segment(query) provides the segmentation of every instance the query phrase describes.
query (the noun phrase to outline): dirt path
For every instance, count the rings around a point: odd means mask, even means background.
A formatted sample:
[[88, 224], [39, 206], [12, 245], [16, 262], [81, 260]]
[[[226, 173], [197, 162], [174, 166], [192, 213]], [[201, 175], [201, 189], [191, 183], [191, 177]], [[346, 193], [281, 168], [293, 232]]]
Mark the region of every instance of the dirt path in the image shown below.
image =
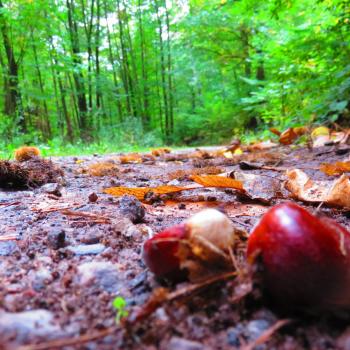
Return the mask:
[[[237, 227], [248, 232], [266, 210], [276, 203], [287, 200], [289, 194], [274, 187], [282, 183], [285, 169], [302, 168], [315, 179], [328, 179], [319, 169], [320, 163], [348, 159], [347, 151], [340, 152], [330, 147], [318, 148], [312, 151], [304, 148], [292, 149], [285, 147], [235, 157], [231, 159], [217, 156], [213, 157], [207, 152], [189, 150], [152, 157], [142, 156], [142, 163], [122, 164], [118, 155], [83, 157], [65, 157], [52, 160], [65, 171], [64, 185], [48, 184], [33, 190], [19, 191], [0, 191], [0, 349], [20, 349], [24, 344], [31, 345], [25, 349], [35, 349], [34, 345], [52, 340], [77, 339], [65, 349], [166, 349], [172, 350], [227, 349], [243, 348], [265, 334], [284, 316], [272, 311], [257, 297], [249, 297], [238, 301], [232, 300], [240, 285], [233, 280], [224, 280], [199, 293], [162, 305], [144, 321], [137, 324], [127, 332], [125, 328], [114, 328], [116, 312], [112, 306], [113, 297], [120, 295], [126, 299], [129, 310], [142, 308], [157, 287], [169, 287], [171, 291], [191, 285], [187, 283], [174, 286], [156, 280], [143, 264], [140, 253], [143, 242], [153, 233], [180, 222], [202, 208], [210, 206], [223, 208]], [[311, 317], [306, 320], [297, 320], [273, 335], [266, 336], [268, 341], [254, 349], [349, 349], [350, 333], [347, 329], [348, 317], [343, 320], [328, 318]], [[227, 173], [238, 171], [239, 175], [254, 174], [266, 179], [249, 188], [250, 198], [239, 196], [234, 190], [212, 189], [198, 189], [160, 198], [151, 198], [151, 202], [142, 204], [138, 201], [126, 198], [122, 200], [103, 193], [102, 189], [110, 186], [153, 187], [166, 184], [183, 186], [190, 184], [189, 174], [194, 173]], [[350, 224], [347, 211], [323, 207], [323, 212], [349, 228]], [[92, 176], [90, 165], [107, 161], [115, 165], [108, 176]], [[83, 343], [84, 336], [107, 330], [108, 334], [88, 343]], [[251, 162], [260, 166], [252, 170]]]

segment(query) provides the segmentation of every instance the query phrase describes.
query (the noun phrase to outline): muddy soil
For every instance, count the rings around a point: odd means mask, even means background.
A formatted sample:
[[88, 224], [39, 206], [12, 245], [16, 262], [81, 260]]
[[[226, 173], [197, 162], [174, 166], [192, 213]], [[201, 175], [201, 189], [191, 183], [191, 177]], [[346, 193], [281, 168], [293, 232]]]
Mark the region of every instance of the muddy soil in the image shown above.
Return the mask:
[[[246, 297], [236, 298], [240, 284], [230, 278], [170, 302], [165, 302], [147, 317], [131, 326], [115, 325], [116, 310], [111, 306], [115, 296], [122, 296], [127, 302], [126, 309], [131, 312], [142, 309], [157, 288], [166, 287], [171, 292], [191, 285], [188, 281], [177, 285], [156, 279], [146, 268], [141, 257], [142, 244], [151, 235], [179, 222], [204, 207], [219, 207], [224, 210], [238, 228], [248, 233], [263, 214], [273, 205], [290, 199], [287, 191], [276, 191], [273, 186], [283, 181], [284, 168], [301, 168], [315, 179], [331, 179], [318, 170], [321, 163], [348, 159], [350, 150], [344, 146], [343, 151], [331, 146], [314, 149], [284, 147], [238, 156], [230, 159], [190, 150], [153, 157], [144, 157], [141, 163], [121, 164], [117, 155], [52, 158], [53, 162], [65, 172], [62, 183], [47, 184], [35, 189], [21, 190], [0, 190], [0, 349], [149, 349], [187, 350], [214, 349], [350, 349], [349, 315], [345, 314], [340, 317], [325, 315], [295, 316], [281, 314], [279, 310], [271, 309], [255, 290]], [[153, 187], [166, 184], [175, 185], [189, 185], [191, 171], [205, 168], [209, 172], [240, 172], [263, 175], [268, 183], [253, 187], [251, 198], [239, 196], [234, 190], [214, 189], [200, 189], [154, 198], [147, 204], [131, 198], [117, 198], [103, 193], [103, 188], [114, 186]], [[324, 206], [319, 210], [350, 228], [349, 211]], [[93, 176], [89, 170], [90, 165], [106, 161], [117, 166], [107, 176]], [[291, 317], [292, 322], [268, 336], [263, 343], [254, 347], [254, 342], [280, 320]], [[317, 206], [299, 203], [313, 212]], [[239, 259], [244, 259], [245, 243], [242, 239], [242, 253]], [[254, 169], [242, 161], [260, 165]], [[97, 339], [87, 342], [86, 338], [95, 334]]]

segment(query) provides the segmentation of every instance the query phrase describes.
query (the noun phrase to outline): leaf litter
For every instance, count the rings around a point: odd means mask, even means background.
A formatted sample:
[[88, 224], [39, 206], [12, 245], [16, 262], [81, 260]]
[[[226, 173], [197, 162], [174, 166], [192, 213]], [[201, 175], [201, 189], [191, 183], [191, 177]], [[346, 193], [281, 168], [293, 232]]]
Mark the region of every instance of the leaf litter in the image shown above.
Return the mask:
[[[158, 344], [164, 350], [175, 335], [197, 341], [212, 349], [227, 347], [234, 332], [239, 346], [249, 348], [265, 343], [271, 348], [282, 349], [292, 341], [294, 349], [303, 349], [306, 339], [316, 347], [322, 339], [335, 347], [346, 328], [346, 321], [335, 329], [332, 324], [317, 318], [302, 325], [281, 319], [276, 310], [270, 310], [252, 288], [253, 281], [245, 270], [245, 249], [247, 234], [266, 210], [272, 205], [292, 196], [310, 206], [325, 202], [322, 211], [346, 224], [348, 219], [343, 213], [349, 205], [346, 200], [349, 181], [347, 176], [339, 173], [335, 179], [328, 180], [320, 169], [322, 163], [345, 161], [332, 145], [322, 146], [316, 151], [303, 148], [292, 150], [286, 146], [257, 143], [250, 146], [238, 145], [244, 154], [232, 154], [232, 158], [226, 158], [220, 149], [191, 150], [146, 156], [142, 154], [127, 155], [123, 161], [117, 155], [117, 178], [111, 174], [100, 176], [75, 172], [81, 165], [75, 163], [74, 158], [55, 159], [55, 165], [64, 170], [67, 186], [59, 199], [50, 199], [44, 188], [22, 194], [20, 199], [9, 191], [0, 196], [1, 225], [7, 228], [0, 233], [5, 240], [20, 237], [14, 243], [18, 249], [14, 254], [5, 256], [0, 275], [4, 287], [0, 291], [1, 308], [10, 313], [46, 308], [65, 329], [72, 327], [80, 334], [74, 337], [64, 332], [50, 343], [33, 335], [22, 338], [2, 334], [4, 341], [34, 350], [59, 346], [81, 346], [88, 341], [91, 348], [101, 349], [115, 347], [133, 349], [147, 348], [151, 344]], [[140, 257], [140, 247], [150, 232], [158, 232], [181, 221], [202, 208], [208, 207], [222, 208], [237, 226], [241, 222], [246, 233], [241, 235], [235, 248], [234, 255], [242, 273], [228, 272], [227, 277], [218, 275], [196, 283], [185, 282], [176, 286], [155, 279], [143, 266]], [[118, 293], [126, 298], [130, 315], [118, 329], [114, 324], [115, 314], [110, 306], [115, 294], [107, 292], [98, 283], [98, 274], [89, 285], [80, 285], [76, 267], [82, 264], [113, 264], [118, 272], [118, 279], [109, 275], [113, 283], [120, 283]], [[119, 198], [101, 190], [112, 186], [123, 190], [117, 195], [132, 194], [142, 200], [152, 189], [165, 199], [144, 205], [146, 214], [144, 223], [133, 224], [120, 214]], [[61, 248], [55, 251], [46, 244], [48, 235], [52, 236], [64, 229], [69, 244], [77, 247], [85, 242], [99, 242], [106, 245], [107, 250], [96, 255], [78, 256]], [[262, 320], [270, 325], [253, 340], [247, 334], [252, 324]], [[222, 171], [220, 175], [207, 172], [196, 173], [192, 170], [219, 165]], [[40, 288], [39, 278], [43, 272], [43, 260], [52, 277], [46, 279], [45, 288]], [[84, 166], [106, 162], [112, 157], [98, 156], [84, 161]], [[168, 185], [169, 177], [181, 169], [187, 174], [169, 179], [178, 181], [178, 185]], [[93, 203], [88, 200], [91, 193], [98, 193], [98, 199]], [[86, 224], [82, 228], [74, 225], [75, 220], [84, 220]], [[201, 197], [204, 192], [208, 197], [201, 201], [187, 201]], [[206, 165], [194, 168], [194, 158], [196, 163]], [[283, 333], [274, 333], [288, 325]], [[21, 213], [21, 221], [14, 213]], [[335, 205], [342, 210], [331, 208]], [[6, 227], [1, 221], [6, 219]]]

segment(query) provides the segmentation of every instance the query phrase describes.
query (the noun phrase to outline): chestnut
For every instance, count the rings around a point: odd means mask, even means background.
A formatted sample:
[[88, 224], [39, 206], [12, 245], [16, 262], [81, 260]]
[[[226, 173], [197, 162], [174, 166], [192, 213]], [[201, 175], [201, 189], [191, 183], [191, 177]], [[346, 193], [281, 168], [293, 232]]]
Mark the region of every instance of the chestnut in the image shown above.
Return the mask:
[[287, 202], [273, 207], [266, 213], [254, 228], [249, 237], [248, 242], [247, 255], [248, 261], [256, 267], [255, 272], [259, 278], [264, 292], [273, 303], [285, 309], [330, 310], [346, 309], [350, 307], [350, 234], [347, 230], [332, 219], [321, 217], [316, 217], [303, 208], [291, 202]]

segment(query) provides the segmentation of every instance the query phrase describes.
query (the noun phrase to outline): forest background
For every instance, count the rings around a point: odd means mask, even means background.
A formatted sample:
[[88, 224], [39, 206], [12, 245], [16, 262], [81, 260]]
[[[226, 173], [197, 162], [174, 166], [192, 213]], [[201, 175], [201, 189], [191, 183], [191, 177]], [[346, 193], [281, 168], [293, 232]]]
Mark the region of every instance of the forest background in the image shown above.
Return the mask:
[[85, 0], [0, 0], [0, 155], [4, 156], [17, 146], [24, 144], [42, 145], [43, 151], [50, 154], [122, 150], [163, 145], [198, 145], [223, 143], [238, 135], [243, 139], [271, 137], [269, 127], [285, 128], [291, 126], [348, 122], [350, 105], [350, 1], [334, 0]]

